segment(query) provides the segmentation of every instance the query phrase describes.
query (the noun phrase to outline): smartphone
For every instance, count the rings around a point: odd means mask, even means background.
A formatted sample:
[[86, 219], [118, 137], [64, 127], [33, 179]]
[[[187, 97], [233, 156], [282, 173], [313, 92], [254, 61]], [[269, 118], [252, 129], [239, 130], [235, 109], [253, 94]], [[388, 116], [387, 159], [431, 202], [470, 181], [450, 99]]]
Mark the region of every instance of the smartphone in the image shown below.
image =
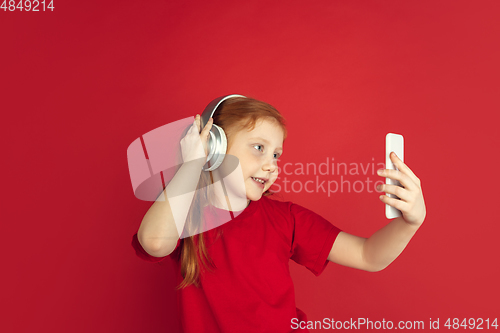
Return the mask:
[[[390, 158], [390, 153], [395, 152], [398, 157], [404, 162], [404, 141], [402, 135], [392, 133], [388, 133], [386, 136], [385, 164], [386, 169], [399, 170], [392, 162]], [[401, 211], [387, 204], [385, 206], [386, 219], [392, 219], [403, 215], [402, 214]], [[399, 181], [388, 178], [386, 178], [386, 184], [401, 186]], [[387, 193], [385, 194], [392, 198], [400, 199], [395, 195]]]

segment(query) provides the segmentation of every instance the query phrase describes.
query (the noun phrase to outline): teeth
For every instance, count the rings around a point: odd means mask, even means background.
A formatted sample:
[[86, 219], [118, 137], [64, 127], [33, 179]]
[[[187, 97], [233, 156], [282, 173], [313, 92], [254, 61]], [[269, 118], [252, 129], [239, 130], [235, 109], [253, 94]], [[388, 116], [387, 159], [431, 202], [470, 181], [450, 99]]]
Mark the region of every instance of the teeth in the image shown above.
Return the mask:
[[265, 181], [252, 177], [251, 178], [263, 184], [264, 182]]

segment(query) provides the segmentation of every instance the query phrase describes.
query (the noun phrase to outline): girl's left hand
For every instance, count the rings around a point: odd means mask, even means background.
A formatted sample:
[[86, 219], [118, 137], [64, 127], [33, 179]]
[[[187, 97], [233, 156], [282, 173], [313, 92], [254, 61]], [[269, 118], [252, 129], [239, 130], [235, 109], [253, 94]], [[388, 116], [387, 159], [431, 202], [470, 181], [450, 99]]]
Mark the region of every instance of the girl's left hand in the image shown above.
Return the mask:
[[383, 202], [401, 211], [404, 220], [411, 225], [420, 226], [424, 221], [426, 214], [426, 210], [420, 181], [407, 165], [400, 160], [393, 151], [390, 155], [391, 160], [399, 170], [382, 169], [378, 171], [378, 175], [396, 180], [398, 180], [403, 187], [395, 185], [383, 184], [377, 186], [377, 190], [395, 195], [401, 199], [391, 198], [386, 195], [381, 195], [380, 198]]

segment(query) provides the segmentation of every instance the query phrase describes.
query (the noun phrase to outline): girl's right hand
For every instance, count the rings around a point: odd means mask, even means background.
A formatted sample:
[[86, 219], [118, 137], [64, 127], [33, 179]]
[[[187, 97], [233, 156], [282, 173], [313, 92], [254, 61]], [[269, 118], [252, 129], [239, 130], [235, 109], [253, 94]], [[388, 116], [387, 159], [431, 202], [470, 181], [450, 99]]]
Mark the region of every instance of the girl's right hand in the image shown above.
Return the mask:
[[186, 162], [194, 160], [199, 159], [204, 161], [203, 166], [205, 162], [208, 155], [208, 141], [209, 133], [213, 123], [213, 119], [211, 117], [203, 129], [200, 134], [201, 126], [201, 117], [197, 114], [194, 121], [192, 126], [189, 129], [184, 137], [180, 141], [182, 156], [184, 162]]

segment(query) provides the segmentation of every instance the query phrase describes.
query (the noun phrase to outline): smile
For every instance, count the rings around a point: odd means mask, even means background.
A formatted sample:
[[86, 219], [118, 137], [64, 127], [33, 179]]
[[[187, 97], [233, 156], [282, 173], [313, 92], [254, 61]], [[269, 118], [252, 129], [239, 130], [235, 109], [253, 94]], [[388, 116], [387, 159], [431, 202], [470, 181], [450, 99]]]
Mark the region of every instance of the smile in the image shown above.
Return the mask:
[[258, 184], [260, 187], [264, 188], [264, 183], [265, 185], [266, 181], [258, 178], [251, 177], [254, 182]]

